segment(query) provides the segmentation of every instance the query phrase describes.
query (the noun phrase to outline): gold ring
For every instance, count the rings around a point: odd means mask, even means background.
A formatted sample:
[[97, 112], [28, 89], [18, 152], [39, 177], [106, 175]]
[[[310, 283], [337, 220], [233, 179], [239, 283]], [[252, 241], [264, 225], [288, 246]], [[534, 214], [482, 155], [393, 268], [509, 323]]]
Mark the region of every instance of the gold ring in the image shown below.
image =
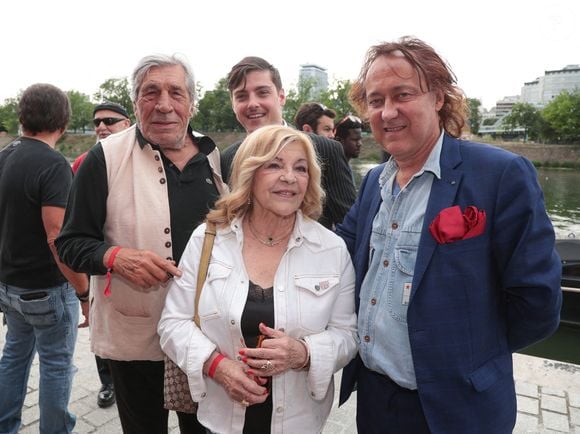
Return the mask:
[[265, 370], [270, 371], [274, 369], [272, 362], [269, 360], [267, 360], [265, 365], [265, 367], [266, 365]]
[[242, 406], [247, 407], [250, 405], [249, 402], [244, 399], [241, 401], [240, 402], [240, 403]]

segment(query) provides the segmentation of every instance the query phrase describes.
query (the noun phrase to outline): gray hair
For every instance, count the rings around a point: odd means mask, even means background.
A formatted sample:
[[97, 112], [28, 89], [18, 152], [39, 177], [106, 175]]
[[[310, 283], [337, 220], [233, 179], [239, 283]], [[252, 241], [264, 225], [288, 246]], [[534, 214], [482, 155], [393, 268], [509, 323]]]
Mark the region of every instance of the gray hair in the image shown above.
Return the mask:
[[179, 65], [184, 69], [186, 77], [186, 84], [192, 104], [193, 105], [196, 100], [195, 80], [193, 72], [188, 62], [174, 54], [170, 56], [162, 54], [157, 54], [143, 57], [137, 65], [132, 75], [132, 86], [131, 96], [133, 103], [136, 103], [140, 88], [145, 77], [151, 68], [156, 67]]

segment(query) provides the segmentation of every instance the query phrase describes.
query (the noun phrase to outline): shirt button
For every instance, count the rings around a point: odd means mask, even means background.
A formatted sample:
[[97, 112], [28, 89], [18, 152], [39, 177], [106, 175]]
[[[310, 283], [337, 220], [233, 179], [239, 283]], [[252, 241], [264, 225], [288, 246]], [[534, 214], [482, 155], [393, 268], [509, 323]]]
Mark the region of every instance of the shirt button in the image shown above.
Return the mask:
[[205, 398], [206, 397], [206, 393], [204, 391], [201, 395], [202, 398]]
[[398, 224], [395, 222], [393, 223], [392, 224], [392, 229], [395, 230], [398, 228]]
[[242, 359], [242, 357], [238, 355], [237, 357], [236, 357], [238, 361], [241, 361]]
[[376, 305], [376, 298], [372, 298], [371, 301], [371, 305], [374, 305], [372, 306]]
[[170, 243], [169, 241], [165, 243], [165, 247], [169, 248], [170, 246], [171, 248], [171, 241]]
[[280, 406], [276, 408], [276, 412], [278, 413], [282, 413], [283, 412], [283, 408], [284, 407]]
[[164, 231], [165, 234], [169, 234], [170, 232], [170, 228], [165, 228]]
[[159, 182], [162, 184], [165, 184], [166, 182], [167, 181], [163, 178], [161, 178]]
[[384, 260], [383, 263], [384, 267], [388, 267], [389, 266], [389, 262], [388, 260]]
[[365, 342], [369, 342], [370, 340], [370, 336], [366, 335], [365, 334], [364, 339]]
[[233, 320], [230, 321], [231, 325], [235, 325], [235, 320], [231, 319]]
[[163, 168], [162, 167], [158, 167], [158, 172], [161, 173], [163, 172]]

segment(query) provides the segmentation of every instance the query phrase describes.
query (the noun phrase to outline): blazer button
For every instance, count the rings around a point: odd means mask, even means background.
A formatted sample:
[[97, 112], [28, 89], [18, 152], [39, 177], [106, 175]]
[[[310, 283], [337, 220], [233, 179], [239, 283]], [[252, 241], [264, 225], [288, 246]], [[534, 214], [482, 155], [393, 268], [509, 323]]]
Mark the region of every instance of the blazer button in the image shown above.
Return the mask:
[[165, 234], [169, 234], [170, 232], [170, 228], [165, 228], [164, 231]]
[[163, 168], [162, 167], [158, 167], [158, 172], [161, 173], [163, 172]]
[[171, 248], [171, 242], [166, 242], [165, 245], [165, 247], [169, 248], [170, 246]]
[[157, 155], [155, 155], [154, 159], [157, 161], [161, 160], [159, 159], [161, 158]]
[[364, 340], [365, 342], [369, 342], [370, 340], [370, 336], [366, 335], [365, 337], [364, 335]]
[[161, 178], [159, 182], [162, 184], [165, 184], [166, 182], [167, 181], [163, 178]]
[[376, 298], [372, 298], [370, 302], [372, 303], [370, 304], [374, 306], [375, 304], [376, 306]]
[[167, 257], [166, 259], [170, 261], [172, 260], [172, 257]]
[[383, 262], [383, 266], [386, 267], [390, 266], [389, 265], [389, 261], [388, 260], [384, 260]]
[[395, 222], [393, 223], [392, 224], [392, 229], [395, 230], [398, 228], [398, 224]]

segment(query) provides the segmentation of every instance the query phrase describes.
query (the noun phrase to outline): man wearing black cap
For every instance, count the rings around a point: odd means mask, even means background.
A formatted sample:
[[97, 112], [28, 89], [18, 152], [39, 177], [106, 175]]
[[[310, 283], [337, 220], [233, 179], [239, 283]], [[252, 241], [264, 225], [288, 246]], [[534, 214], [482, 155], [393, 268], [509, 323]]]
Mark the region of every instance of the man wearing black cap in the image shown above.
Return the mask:
[[[125, 108], [118, 103], [105, 101], [95, 106], [93, 113], [93, 122], [95, 126], [95, 132], [97, 136], [97, 142], [107, 137], [112, 134], [122, 131], [130, 127], [131, 123], [129, 116]], [[72, 166], [73, 171], [75, 174], [86, 155], [86, 152], [77, 157]]]

